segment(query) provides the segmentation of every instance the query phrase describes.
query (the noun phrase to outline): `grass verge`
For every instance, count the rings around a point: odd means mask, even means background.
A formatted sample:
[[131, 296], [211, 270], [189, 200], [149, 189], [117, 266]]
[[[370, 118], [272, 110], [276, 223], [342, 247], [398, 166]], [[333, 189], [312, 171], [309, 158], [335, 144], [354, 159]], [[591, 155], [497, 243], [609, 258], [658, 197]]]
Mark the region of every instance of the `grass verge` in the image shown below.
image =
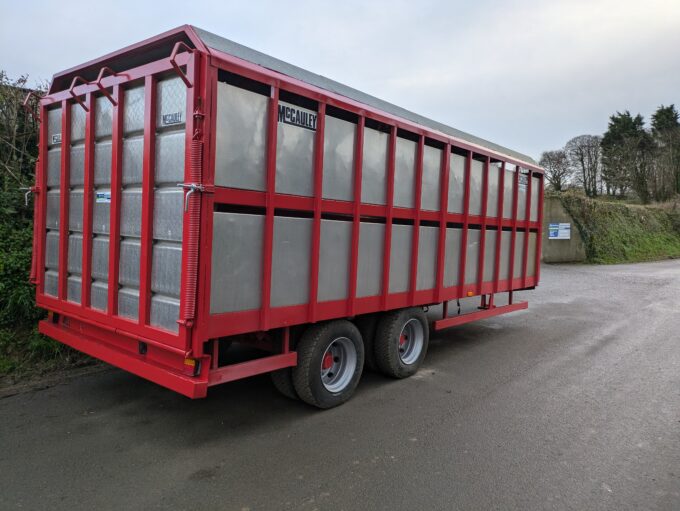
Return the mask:
[[606, 264], [647, 261], [680, 257], [680, 211], [675, 203], [644, 206], [590, 199], [574, 193], [564, 193], [559, 196], [564, 207], [571, 216], [583, 239], [586, 249], [587, 262]]
[[0, 329], [0, 386], [8, 384], [10, 385], [24, 379], [56, 371], [80, 367], [95, 363], [95, 360], [60, 343], [38, 333], [37, 327], [12, 329], [4, 328]]

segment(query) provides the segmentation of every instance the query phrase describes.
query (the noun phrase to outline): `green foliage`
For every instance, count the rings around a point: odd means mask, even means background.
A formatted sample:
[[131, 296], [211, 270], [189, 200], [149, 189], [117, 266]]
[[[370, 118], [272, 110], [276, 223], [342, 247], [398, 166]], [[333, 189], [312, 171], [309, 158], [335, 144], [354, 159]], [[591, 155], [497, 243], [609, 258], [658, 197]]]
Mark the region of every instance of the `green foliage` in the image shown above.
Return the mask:
[[654, 135], [666, 133], [680, 128], [680, 117], [674, 105], [672, 104], [668, 107], [661, 105], [652, 116], [652, 131]]
[[32, 205], [25, 206], [23, 192], [18, 188], [33, 184], [33, 170], [37, 156], [37, 123], [22, 110], [21, 103], [28, 90], [26, 86], [26, 76], [12, 81], [0, 70], [0, 329], [0, 376], [64, 366], [87, 360], [84, 356], [61, 344], [44, 337], [37, 332], [36, 326], [39, 319], [44, 316], [44, 312], [35, 307], [35, 289], [29, 282], [32, 253]]
[[652, 161], [653, 140], [649, 133], [645, 130], [643, 117], [639, 114], [634, 117], [626, 110], [622, 113], [618, 112], [610, 117], [608, 128], [601, 141], [603, 172], [603, 177], [613, 189], [618, 189], [623, 192], [630, 186], [644, 203], [650, 202], [650, 180], [652, 169]]
[[0, 246], [0, 329], [35, 322], [41, 315], [35, 307], [34, 290], [27, 279], [30, 269], [32, 253], [32, 225], [22, 210], [23, 202], [23, 195], [19, 192], [0, 192], [0, 238], [2, 242]]
[[675, 208], [667, 207], [640, 206], [589, 199], [574, 193], [560, 194], [563, 205], [571, 216], [584, 241], [588, 262], [607, 264], [656, 260], [671, 257], [680, 257], [680, 213]]
[[37, 332], [37, 327], [33, 326], [32, 328], [0, 328], [0, 376], [8, 376], [19, 377], [26, 374], [32, 374], [70, 367], [85, 365], [91, 363], [91, 359], [84, 355], [44, 336]]

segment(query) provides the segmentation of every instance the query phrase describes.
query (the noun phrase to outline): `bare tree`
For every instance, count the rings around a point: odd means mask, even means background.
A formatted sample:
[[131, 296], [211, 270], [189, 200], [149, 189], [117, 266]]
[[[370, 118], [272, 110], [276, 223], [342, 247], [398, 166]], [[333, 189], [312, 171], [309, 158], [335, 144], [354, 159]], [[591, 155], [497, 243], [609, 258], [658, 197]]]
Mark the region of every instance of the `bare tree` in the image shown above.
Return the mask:
[[565, 150], [570, 166], [576, 173], [577, 179], [582, 185], [586, 194], [591, 197], [597, 196], [598, 190], [598, 178], [600, 171], [601, 158], [600, 147], [601, 137], [590, 135], [582, 135], [574, 138], [566, 143]]
[[573, 174], [573, 170], [569, 163], [565, 150], [552, 150], [543, 152], [539, 161], [539, 165], [545, 169], [545, 177], [550, 187], [556, 191], [562, 191], [569, 183]]
[[0, 184], [2, 191], [7, 192], [32, 183], [33, 179], [33, 172], [36, 159], [37, 133], [37, 124], [34, 118], [27, 115], [22, 106], [22, 101], [30, 89], [27, 88], [27, 77], [23, 76], [15, 80], [9, 79], [4, 71], [0, 71]]

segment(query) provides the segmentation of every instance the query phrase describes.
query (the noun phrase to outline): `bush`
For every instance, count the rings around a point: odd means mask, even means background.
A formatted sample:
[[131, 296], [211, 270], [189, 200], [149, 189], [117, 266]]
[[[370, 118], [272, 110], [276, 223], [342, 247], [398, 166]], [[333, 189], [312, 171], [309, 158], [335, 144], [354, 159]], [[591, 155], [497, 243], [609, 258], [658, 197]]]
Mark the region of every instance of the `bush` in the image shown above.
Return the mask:
[[589, 262], [606, 264], [655, 260], [671, 257], [680, 257], [680, 215], [675, 208], [633, 205], [589, 199], [574, 193], [560, 194], [562, 203], [572, 218], [581, 235], [585, 245], [587, 258]]
[[15, 190], [10, 192], [0, 192], [0, 274], [0, 376], [46, 370], [84, 363], [88, 358], [63, 345], [43, 336], [37, 332], [37, 323], [45, 314], [35, 306], [35, 290], [29, 281], [32, 252], [32, 225], [24, 209], [22, 192]]

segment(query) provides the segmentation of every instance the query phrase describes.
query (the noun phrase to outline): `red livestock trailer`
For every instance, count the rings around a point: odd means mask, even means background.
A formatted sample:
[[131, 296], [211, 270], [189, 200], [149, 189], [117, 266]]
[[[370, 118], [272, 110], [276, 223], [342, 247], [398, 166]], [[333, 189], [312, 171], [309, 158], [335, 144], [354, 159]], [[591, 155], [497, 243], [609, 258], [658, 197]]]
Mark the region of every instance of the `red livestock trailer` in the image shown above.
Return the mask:
[[[527, 303], [513, 301], [513, 291], [533, 288], [538, 283], [544, 174], [531, 158], [435, 122], [368, 95], [191, 26], [183, 26], [55, 75], [47, 95], [39, 100], [40, 144], [35, 188], [35, 230], [32, 278], [37, 288], [37, 305], [50, 311], [39, 331], [76, 349], [190, 397], [204, 397], [210, 386], [270, 371], [276, 387], [286, 395], [325, 409], [351, 397], [365, 365], [400, 379], [416, 372], [427, 351], [430, 331], [525, 308]], [[252, 359], [230, 364], [224, 353], [233, 342], [258, 348]], [[461, 314], [460, 301], [473, 296], [478, 305], [472, 312]], [[439, 312], [434, 321], [425, 311]]]

